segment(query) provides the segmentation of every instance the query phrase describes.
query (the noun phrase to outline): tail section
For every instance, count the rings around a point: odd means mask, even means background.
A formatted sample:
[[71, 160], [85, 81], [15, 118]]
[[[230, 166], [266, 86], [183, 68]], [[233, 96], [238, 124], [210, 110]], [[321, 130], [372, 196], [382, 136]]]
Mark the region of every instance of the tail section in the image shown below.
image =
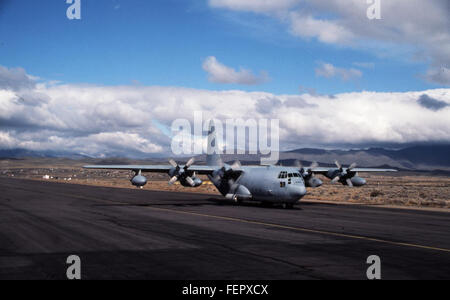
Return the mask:
[[224, 164], [223, 163], [220, 156], [220, 151], [219, 146], [217, 141], [216, 128], [214, 121], [215, 120], [211, 120], [209, 124], [208, 135], [207, 153], [206, 160], [207, 165], [212, 166], [221, 166]]

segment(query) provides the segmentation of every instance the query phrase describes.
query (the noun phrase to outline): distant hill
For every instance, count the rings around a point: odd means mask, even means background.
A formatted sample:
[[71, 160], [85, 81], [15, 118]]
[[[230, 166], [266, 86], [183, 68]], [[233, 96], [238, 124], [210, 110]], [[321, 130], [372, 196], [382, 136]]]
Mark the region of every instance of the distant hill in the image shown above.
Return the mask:
[[[307, 166], [314, 161], [319, 162], [321, 166], [330, 167], [335, 166], [334, 161], [338, 160], [341, 164], [348, 165], [355, 162], [361, 167], [380, 167], [387, 168], [391, 167], [409, 170], [446, 170], [450, 171], [450, 145], [428, 145], [424, 146], [413, 146], [398, 150], [393, 150], [381, 148], [358, 149], [348, 150], [328, 150], [312, 148], [302, 148], [284, 152], [280, 152], [280, 158], [279, 163], [283, 165], [293, 165], [296, 160], [300, 161], [303, 165]], [[244, 164], [252, 164], [259, 163], [260, 155], [250, 155], [223, 155], [224, 161], [229, 162], [235, 160], [239, 160]], [[205, 161], [205, 155], [196, 157], [198, 161]]]
[[[19, 148], [13, 149], [0, 149], [0, 159], [4, 159], [7, 158], [11, 159], [28, 158], [58, 158], [81, 159], [85, 159], [94, 158], [94, 157], [81, 153], [74, 152], [68, 151], [54, 151], [50, 150], [42, 151], [36, 151]], [[161, 154], [148, 154], [140, 152], [134, 151], [130, 151], [126, 157], [121, 156], [119, 153], [111, 152], [104, 155], [104, 159], [109, 161], [113, 160], [115, 161], [143, 159], [154, 159], [166, 157]]]
[[305, 148], [284, 152], [280, 154], [281, 160], [298, 159], [310, 161], [316, 161], [328, 164], [333, 164], [335, 159], [344, 164], [350, 164], [354, 162], [361, 166], [387, 166], [410, 169], [437, 168], [450, 168], [450, 145], [422, 145], [420, 146], [413, 146], [398, 150], [392, 150], [381, 148], [375, 148], [352, 150], [329, 150]]
[[89, 158], [89, 156], [77, 153], [71, 152], [65, 151], [67, 152], [57, 151], [35, 151], [19, 148], [14, 149], [8, 149], [0, 150], [0, 158], [24, 158], [28, 157], [33, 158], [61, 158], [82, 159]]
[[[381, 148], [377, 148], [346, 150], [329, 150], [310, 148], [305, 148], [297, 149], [280, 153], [280, 159], [279, 163], [285, 165], [293, 165], [297, 159], [301, 161], [303, 165], [307, 166], [313, 161], [319, 162], [321, 166], [334, 166], [334, 161], [337, 160], [344, 165], [348, 165], [355, 162], [361, 167], [391, 167], [409, 170], [441, 170], [450, 171], [450, 145], [422, 145], [420, 146], [413, 146], [398, 150], [393, 150]], [[28, 157], [33, 158], [65, 158], [81, 160], [93, 159], [88, 156], [82, 154], [69, 152], [47, 151], [32, 151], [24, 149], [11, 149], [9, 150], [0, 150], [0, 158], [4, 158], [15, 159]], [[145, 160], [162, 162], [166, 162], [167, 158], [162, 155], [147, 157], [135, 153], [134, 158], [123, 158], [112, 155], [103, 159], [94, 159], [96, 163], [109, 164], [125, 164], [135, 160]], [[223, 155], [223, 161], [228, 162], [239, 160], [244, 164], [259, 164], [260, 159], [260, 155], [246, 155]], [[196, 162], [200, 164], [205, 162], [205, 155], [196, 156]], [[176, 158], [181, 162], [187, 160], [187, 158]]]

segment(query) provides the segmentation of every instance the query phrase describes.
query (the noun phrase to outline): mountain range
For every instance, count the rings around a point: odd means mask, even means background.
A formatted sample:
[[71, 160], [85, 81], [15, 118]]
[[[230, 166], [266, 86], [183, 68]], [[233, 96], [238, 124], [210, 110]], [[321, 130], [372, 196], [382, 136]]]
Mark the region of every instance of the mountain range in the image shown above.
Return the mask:
[[[323, 166], [334, 166], [334, 161], [338, 160], [341, 164], [348, 165], [354, 162], [361, 167], [391, 167], [409, 170], [428, 170], [433, 169], [450, 170], [450, 145], [427, 145], [413, 146], [402, 149], [396, 150], [381, 148], [375, 148], [348, 150], [330, 150], [311, 148], [302, 148], [284, 152], [280, 152], [280, 159], [279, 163], [285, 165], [291, 165], [297, 160], [301, 161], [303, 165], [307, 165], [314, 161], [318, 162]], [[27, 157], [36, 158], [67, 158], [80, 160], [91, 159], [91, 157], [78, 153], [59, 151], [34, 151], [23, 149], [10, 149], [6, 150], [0, 150], [0, 158], [18, 159]], [[245, 164], [253, 164], [258, 163], [260, 159], [260, 155], [246, 155], [223, 155], [224, 161], [228, 161], [239, 160]], [[197, 162], [201, 163], [205, 161], [205, 155], [201, 155], [196, 157]], [[159, 156], [160, 161], [166, 159]]]
[[315, 161], [327, 164], [333, 164], [336, 159], [343, 164], [350, 164], [355, 162], [360, 166], [368, 167], [383, 166], [395, 167], [405, 169], [428, 169], [432, 168], [439, 169], [439, 168], [450, 169], [450, 145], [423, 145], [408, 147], [403, 149], [395, 150], [380, 148], [374, 148], [354, 150], [329, 150], [305, 148], [280, 153], [281, 161], [288, 159], [300, 159], [310, 161]]

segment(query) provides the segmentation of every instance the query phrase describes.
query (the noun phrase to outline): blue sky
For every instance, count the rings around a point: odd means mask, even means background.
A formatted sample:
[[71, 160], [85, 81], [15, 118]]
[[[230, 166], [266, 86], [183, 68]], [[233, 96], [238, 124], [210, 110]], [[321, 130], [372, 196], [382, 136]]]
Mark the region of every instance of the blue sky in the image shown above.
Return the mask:
[[[87, 83], [105, 85], [127, 85], [138, 82], [143, 85], [178, 86], [208, 90], [237, 89], [248, 91], [263, 91], [279, 94], [297, 94], [300, 86], [309, 89], [314, 89], [317, 93], [326, 94], [367, 90], [372, 91], [413, 91], [441, 87], [441, 85], [428, 82], [420, 75], [426, 72], [430, 62], [402, 55], [404, 45], [392, 46], [399, 55], [388, 55], [363, 47], [345, 47], [320, 42], [313, 38], [306, 39], [291, 35], [284, 23], [270, 16], [247, 11], [228, 10], [210, 6], [207, 1], [172, 0], [156, 1], [132, 0], [82, 0], [82, 20], [68, 20], [66, 16], [67, 5], [64, 0], [48, 0], [36, 1], [16, 0], [7, 2], [0, 16], [0, 64], [7, 67], [23, 67], [28, 73], [46, 80], [57, 80], [67, 83]], [[201, 64], [209, 56], [214, 56], [223, 64], [235, 69], [243, 67], [257, 74], [261, 71], [266, 71], [270, 79], [258, 85], [224, 84], [210, 82]], [[316, 76], [315, 69], [325, 62], [344, 69], [355, 68], [362, 72], [362, 76], [351, 80]], [[359, 62], [374, 64], [372, 68], [362, 68], [354, 65]]]
[[171, 138], [167, 131], [178, 118], [193, 121], [195, 113], [201, 111], [205, 121], [209, 118], [225, 119], [280, 120], [280, 149], [285, 150], [305, 147], [352, 148], [386, 145], [403, 145], [450, 142], [450, 2], [446, 0], [381, 0], [381, 19], [370, 20], [367, 16], [367, 0], [279, 0], [275, 1], [257, 0], [81, 0], [81, 20], [69, 20], [66, 15], [69, 4], [64, 0], [0, 0], [0, 149], [56, 150], [73, 151], [97, 157], [131, 155], [142, 157], [156, 153], [170, 153]]

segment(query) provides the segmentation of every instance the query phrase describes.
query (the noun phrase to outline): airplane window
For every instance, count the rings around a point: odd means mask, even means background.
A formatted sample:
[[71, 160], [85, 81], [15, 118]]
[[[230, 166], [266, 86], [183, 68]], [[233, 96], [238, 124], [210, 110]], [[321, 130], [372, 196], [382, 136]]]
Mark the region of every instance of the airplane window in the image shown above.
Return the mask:
[[288, 175], [289, 178], [293, 177], [293, 175], [294, 174], [290, 173]]

